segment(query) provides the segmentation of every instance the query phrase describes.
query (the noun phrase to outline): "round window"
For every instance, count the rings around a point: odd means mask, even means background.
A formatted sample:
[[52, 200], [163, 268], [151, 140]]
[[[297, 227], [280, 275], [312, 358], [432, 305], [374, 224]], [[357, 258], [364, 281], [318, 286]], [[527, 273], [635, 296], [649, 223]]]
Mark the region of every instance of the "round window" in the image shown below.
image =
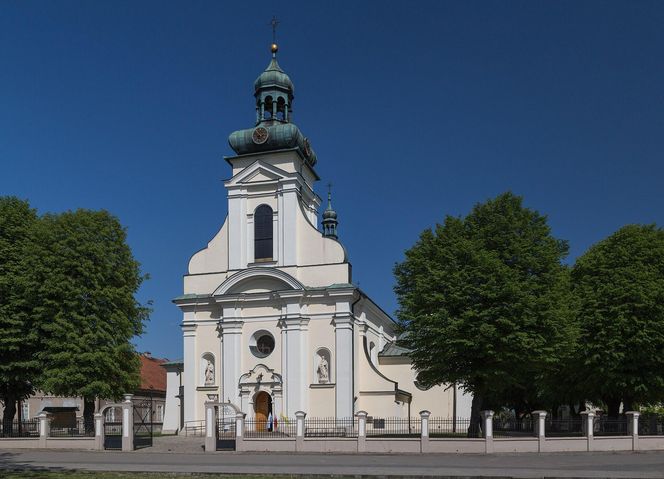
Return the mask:
[[269, 335], [264, 335], [259, 337], [257, 341], [257, 350], [262, 354], [266, 356], [270, 354], [273, 350], [275, 345], [274, 339]]
[[252, 335], [249, 344], [251, 352], [255, 356], [259, 358], [263, 358], [269, 356], [273, 351], [275, 347], [275, 340], [273, 336], [267, 331], [261, 330], [263, 331], [258, 331]]

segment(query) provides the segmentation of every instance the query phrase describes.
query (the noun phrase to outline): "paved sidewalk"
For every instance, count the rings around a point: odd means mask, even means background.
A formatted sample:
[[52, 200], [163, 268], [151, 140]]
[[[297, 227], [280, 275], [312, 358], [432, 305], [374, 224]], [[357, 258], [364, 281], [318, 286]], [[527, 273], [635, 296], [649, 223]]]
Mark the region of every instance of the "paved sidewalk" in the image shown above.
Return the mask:
[[664, 478], [664, 452], [636, 453], [523, 454], [499, 455], [387, 455], [365, 454], [346, 455], [310, 454], [215, 453], [211, 454], [99, 452], [28, 450], [5, 450], [0, 452], [0, 477], [2, 469], [49, 470], [75, 469], [95, 471], [108, 471], [252, 474], [338, 475], [416, 476], [477, 477], [481, 476], [527, 478], [582, 478]]

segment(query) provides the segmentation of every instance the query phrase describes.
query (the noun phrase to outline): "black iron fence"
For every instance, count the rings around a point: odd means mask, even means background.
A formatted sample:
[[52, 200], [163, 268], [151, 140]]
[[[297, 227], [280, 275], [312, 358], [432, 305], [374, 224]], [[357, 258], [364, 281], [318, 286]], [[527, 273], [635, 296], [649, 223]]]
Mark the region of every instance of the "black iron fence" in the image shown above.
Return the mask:
[[357, 437], [358, 433], [358, 422], [357, 418], [349, 417], [351, 418], [305, 418], [305, 437]]
[[15, 421], [5, 423], [0, 419], [0, 437], [10, 438], [11, 437], [39, 437], [40, 432], [39, 423], [39, 419], [31, 419], [33, 420]]
[[367, 417], [366, 437], [419, 437], [421, 434], [421, 418], [417, 417], [407, 418], [387, 418]]
[[70, 424], [64, 425], [51, 425], [49, 436], [52, 437], [94, 437], [95, 433], [94, 428], [94, 423], [91, 424], [87, 431], [86, 430], [84, 420], [83, 418], [75, 418], [77, 419]]
[[474, 424], [471, 424], [470, 418], [453, 418], [431, 417], [429, 419], [429, 437], [435, 438], [454, 437], [479, 437], [480, 433], [480, 424], [476, 420]]
[[613, 435], [618, 436], [624, 436], [628, 435], [628, 423], [629, 419], [627, 417], [611, 418], [603, 416], [594, 417], [594, 435], [601, 436], [609, 436]]
[[531, 416], [518, 417], [514, 416], [499, 416], [493, 418], [493, 437], [509, 437], [534, 436], [534, 427], [533, 420]]
[[295, 418], [279, 418], [273, 419], [271, 423], [267, 419], [261, 418], [245, 419], [245, 438], [266, 438], [295, 437], [297, 432], [297, 423]]
[[664, 435], [664, 416], [660, 415], [650, 414], [645, 415], [641, 415], [639, 418], [638, 431], [639, 435]]
[[584, 435], [583, 418], [572, 418], [560, 419], [547, 417], [545, 421], [545, 436], [550, 437], [575, 437]]

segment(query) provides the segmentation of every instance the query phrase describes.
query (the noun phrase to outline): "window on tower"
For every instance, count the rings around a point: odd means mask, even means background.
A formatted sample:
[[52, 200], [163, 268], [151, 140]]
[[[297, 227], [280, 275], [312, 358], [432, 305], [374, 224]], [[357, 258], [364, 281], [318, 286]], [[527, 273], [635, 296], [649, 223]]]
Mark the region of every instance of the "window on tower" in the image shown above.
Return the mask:
[[261, 205], [255, 210], [254, 219], [254, 261], [271, 261], [273, 257], [273, 210], [267, 205]]

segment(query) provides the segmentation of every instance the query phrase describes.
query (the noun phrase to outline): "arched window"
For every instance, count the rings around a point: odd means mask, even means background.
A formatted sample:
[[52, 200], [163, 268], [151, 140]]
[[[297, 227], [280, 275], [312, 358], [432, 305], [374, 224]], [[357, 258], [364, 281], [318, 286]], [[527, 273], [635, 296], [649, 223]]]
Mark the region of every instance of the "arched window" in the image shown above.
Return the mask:
[[273, 254], [273, 210], [267, 205], [261, 205], [255, 210], [254, 219], [254, 261], [260, 261], [272, 260]]

